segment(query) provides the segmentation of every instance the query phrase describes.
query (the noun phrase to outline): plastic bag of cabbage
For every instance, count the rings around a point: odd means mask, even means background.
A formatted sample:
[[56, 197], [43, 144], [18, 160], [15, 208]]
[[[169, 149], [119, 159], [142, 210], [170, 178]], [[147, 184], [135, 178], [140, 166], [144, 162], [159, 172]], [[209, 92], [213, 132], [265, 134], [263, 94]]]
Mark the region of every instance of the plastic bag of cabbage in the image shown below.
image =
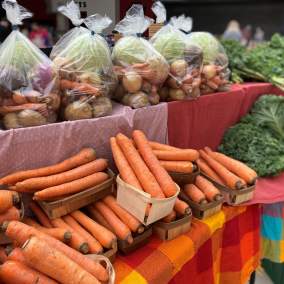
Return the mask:
[[193, 32], [187, 35], [189, 44], [193, 44], [198, 46], [202, 49], [203, 55], [203, 66], [201, 76], [201, 84], [200, 88], [201, 90], [201, 94], [205, 94], [210, 93], [221, 91], [225, 91], [229, 90], [230, 86], [229, 82], [230, 72], [228, 65], [229, 61], [225, 51], [223, 47], [219, 41], [211, 34], [206, 32]]
[[[117, 80], [113, 70], [110, 51], [107, 43], [103, 37], [99, 34], [104, 29], [110, 25], [111, 21], [108, 17], [96, 14], [85, 19], [84, 22], [88, 29], [76, 27], [68, 33], [54, 47], [51, 57], [59, 73], [61, 94], [62, 94], [62, 118], [68, 120], [72, 120], [87, 119], [104, 116], [111, 114], [112, 110], [112, 105], [110, 97], [116, 86]], [[75, 7], [65, 6], [65, 10], [72, 9]], [[74, 13], [63, 13], [67, 16], [74, 15]]]
[[182, 100], [190, 98], [197, 98], [200, 94], [202, 59], [202, 49], [197, 45], [189, 41], [186, 34], [191, 30], [192, 24], [192, 19], [183, 15], [178, 17], [173, 17], [168, 24], [160, 29], [151, 39], [151, 41], [156, 50], [164, 56], [170, 65], [170, 74], [161, 92], [164, 99], [169, 100]]
[[153, 20], [145, 16], [142, 5], [134, 4], [127, 12], [125, 18], [116, 25], [115, 30], [122, 34], [124, 36], [115, 44], [112, 54], [112, 58], [115, 66], [114, 67], [119, 79], [119, 85], [114, 95], [114, 99], [120, 101], [124, 104], [133, 108], [138, 108], [158, 104], [160, 100], [159, 94], [159, 90], [168, 76], [169, 67], [164, 57], [154, 49], [152, 45], [140, 36], [148, 29]]
[[40, 51], [35, 45], [18, 30], [18, 26], [22, 24], [22, 20], [33, 15], [24, 8], [13, 1], [3, 1], [2, 6], [6, 11], [7, 17], [14, 29], [1, 46], [0, 51], [0, 115], [3, 125], [7, 129], [42, 125], [56, 121], [57, 116], [56, 114], [60, 104], [60, 98], [58, 92], [58, 82], [56, 77], [56, 73], [52, 70], [52, 63], [47, 56]]

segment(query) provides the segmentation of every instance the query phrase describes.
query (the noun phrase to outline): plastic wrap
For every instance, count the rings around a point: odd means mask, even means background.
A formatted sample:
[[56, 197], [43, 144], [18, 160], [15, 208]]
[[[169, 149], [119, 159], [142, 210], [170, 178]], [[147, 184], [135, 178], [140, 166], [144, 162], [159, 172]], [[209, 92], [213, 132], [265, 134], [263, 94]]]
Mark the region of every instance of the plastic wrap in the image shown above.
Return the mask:
[[160, 88], [168, 76], [169, 67], [164, 57], [154, 49], [152, 45], [141, 36], [146, 31], [153, 20], [145, 16], [142, 5], [134, 4], [127, 12], [125, 18], [116, 25], [115, 30], [122, 34], [123, 36], [116, 44], [112, 53], [112, 58], [115, 66], [114, 67], [119, 79], [119, 85], [114, 95], [114, 99], [134, 108], [139, 108], [141, 107], [159, 103], [159, 97], [158, 93]]
[[116, 87], [117, 79], [113, 69], [110, 50], [106, 41], [100, 34], [102, 30], [109, 26], [111, 21], [108, 17], [95, 14], [85, 19], [84, 22], [88, 29], [81, 29], [79, 33], [74, 33], [74, 38], [70, 38], [70, 31], [65, 37], [69, 37], [69, 40], [63, 41], [59, 41], [53, 49], [57, 52], [52, 52], [51, 57], [59, 73], [61, 94], [62, 94], [62, 109], [61, 111], [63, 119], [70, 120], [86, 119], [109, 115], [112, 111], [112, 106], [110, 98]]
[[201, 84], [200, 88], [201, 90], [201, 94], [206, 94], [221, 91], [226, 91], [230, 89], [229, 76], [230, 78], [230, 71], [228, 67], [229, 61], [225, 51], [223, 47], [219, 41], [211, 34], [206, 32], [193, 32], [187, 36], [189, 42], [198, 46], [202, 49], [203, 53], [203, 67], [201, 77]]
[[164, 100], [172, 101], [173, 100], [181, 100], [199, 97], [200, 93], [201, 76], [201, 72], [203, 61], [203, 56], [201, 48], [197, 45], [188, 41], [187, 33], [192, 29], [192, 19], [183, 15], [172, 18], [168, 24], [160, 29], [151, 39], [151, 41], [156, 50], [162, 54], [170, 65], [170, 72], [167, 80], [163, 88], [160, 93], [160, 97]]
[[156, 23], [162, 23], [166, 22], [166, 18], [167, 16], [165, 6], [159, 1], [155, 1], [157, 2], [154, 2], [151, 8], [156, 17]]
[[57, 111], [60, 105], [60, 99], [58, 89], [58, 82], [56, 73], [52, 67], [52, 63], [48, 57], [42, 52], [27, 38], [18, 30], [18, 25], [21, 25], [23, 19], [31, 17], [33, 15], [14, 1], [4, 1], [1, 6], [6, 10], [7, 18], [12, 23], [13, 30], [0, 47], [0, 115], [2, 119], [3, 126], [7, 129], [42, 125], [56, 121], [57, 115]]

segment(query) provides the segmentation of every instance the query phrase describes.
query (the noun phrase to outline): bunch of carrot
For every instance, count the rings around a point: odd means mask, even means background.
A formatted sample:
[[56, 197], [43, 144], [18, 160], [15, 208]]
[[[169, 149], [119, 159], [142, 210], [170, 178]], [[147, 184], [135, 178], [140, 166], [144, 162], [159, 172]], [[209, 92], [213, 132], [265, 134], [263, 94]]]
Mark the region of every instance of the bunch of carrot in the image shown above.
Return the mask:
[[5, 222], [0, 228], [13, 242], [14, 248], [5, 249], [1, 248], [0, 253], [0, 260], [2, 264], [0, 267], [0, 279], [1, 283], [10, 284], [23, 284], [32, 283], [53, 284], [57, 283], [68, 284], [96, 284], [107, 281], [109, 277], [108, 272], [100, 263], [90, 259], [51, 236], [35, 228], [18, 221]]
[[101, 183], [105, 181], [109, 178], [108, 174], [104, 172], [108, 165], [106, 159], [96, 159], [96, 154], [94, 149], [90, 148], [84, 148], [77, 154], [59, 163], [54, 165], [36, 169], [17, 172], [9, 175], [0, 179], [0, 185], [2, 184], [9, 185], [14, 191], [21, 192], [34, 193], [34, 200], [40, 200], [50, 201], [63, 198], [85, 190]]
[[224, 185], [231, 189], [235, 189], [238, 190], [246, 188], [246, 187], [254, 184], [257, 178], [257, 173], [242, 162], [238, 161], [227, 156], [221, 153], [216, 152], [212, 151], [209, 147], [205, 147], [205, 149], [199, 151], [200, 157], [197, 161], [197, 163], [202, 172], [213, 180], [217, 182], [222, 185]]
[[[137, 189], [142, 190], [150, 194], [154, 198], [167, 198], [175, 195], [177, 191], [176, 185], [166, 170], [160, 163], [148, 140], [143, 132], [139, 130], [135, 130], [132, 134], [133, 141], [124, 135], [120, 133], [115, 137], [110, 138], [111, 147], [115, 163], [122, 179], [125, 182]], [[189, 206], [184, 202], [177, 198], [174, 208], [175, 212], [170, 213], [171, 218], [177, 214], [181, 216], [188, 214], [190, 210]]]
[[21, 210], [19, 209], [18, 208], [20, 204], [20, 197], [18, 193], [14, 191], [6, 190], [0, 190], [0, 224], [1, 224], [5, 221], [20, 220], [21, 216]]
[[189, 199], [198, 204], [207, 204], [208, 202], [219, 201], [222, 197], [222, 196], [219, 190], [209, 181], [205, 178], [199, 175], [200, 176], [197, 176], [194, 184], [188, 184], [184, 186], [183, 191], [183, 192]]

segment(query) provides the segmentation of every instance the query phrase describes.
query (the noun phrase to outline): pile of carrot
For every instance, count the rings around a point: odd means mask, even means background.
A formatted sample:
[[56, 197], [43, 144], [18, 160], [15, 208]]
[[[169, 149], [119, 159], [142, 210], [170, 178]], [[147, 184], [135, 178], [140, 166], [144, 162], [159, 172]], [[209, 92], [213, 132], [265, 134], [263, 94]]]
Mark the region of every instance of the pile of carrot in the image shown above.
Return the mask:
[[108, 165], [107, 160], [103, 159], [96, 159], [96, 154], [94, 149], [90, 148], [84, 148], [77, 154], [57, 164], [41, 168], [13, 173], [0, 179], [0, 185], [3, 184], [10, 186], [11, 189], [17, 192], [21, 192], [34, 193], [34, 200], [39, 200], [52, 201], [64, 198], [100, 184], [107, 180], [109, 178], [108, 174], [104, 172]]
[[18, 208], [20, 204], [20, 197], [18, 193], [14, 191], [6, 190], [0, 190], [0, 224], [1, 224], [5, 221], [20, 220], [21, 216], [21, 209], [18, 209]]
[[212, 151], [209, 147], [205, 147], [204, 150], [199, 150], [200, 158], [196, 161], [202, 173], [206, 175], [216, 182], [229, 188], [234, 190], [238, 190], [246, 188], [251, 185], [255, 184], [257, 177], [257, 173], [252, 169], [243, 163], [227, 156], [221, 153]]
[[222, 195], [218, 189], [209, 181], [205, 178], [199, 175], [200, 176], [197, 176], [194, 184], [186, 184], [183, 189], [183, 192], [189, 199], [198, 204], [206, 204], [211, 202], [218, 201], [222, 199]]
[[31, 283], [54, 284], [58, 283], [67, 284], [96, 284], [108, 281], [109, 277], [108, 273], [104, 267], [99, 263], [85, 256], [61, 242], [55, 238], [35, 228], [18, 221], [5, 222], [0, 228], [13, 242], [13, 246], [5, 249], [1, 246], [0, 253], [0, 283], [11, 284], [24, 284]]
[[[132, 134], [133, 141], [124, 135], [120, 133], [115, 137], [110, 138], [111, 147], [115, 163], [118, 170], [123, 181], [130, 185], [149, 194], [154, 198], [166, 198], [175, 195], [177, 191], [176, 185], [165, 168], [161, 165], [157, 156], [158, 153], [153, 150], [151, 144], [143, 132], [139, 130], [135, 130]], [[176, 214], [183, 216], [189, 213], [190, 211], [188, 204], [177, 198], [174, 208], [175, 212], [170, 213], [171, 217]], [[166, 217], [170, 219], [170, 215]]]

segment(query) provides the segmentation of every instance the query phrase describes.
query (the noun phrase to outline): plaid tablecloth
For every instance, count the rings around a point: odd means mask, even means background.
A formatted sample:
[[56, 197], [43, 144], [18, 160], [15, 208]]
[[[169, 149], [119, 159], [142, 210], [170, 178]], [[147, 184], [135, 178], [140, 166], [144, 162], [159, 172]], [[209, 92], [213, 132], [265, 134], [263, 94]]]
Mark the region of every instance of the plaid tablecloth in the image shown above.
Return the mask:
[[213, 283], [232, 284], [237, 284], [246, 283], [252, 271], [257, 267], [260, 257], [259, 231], [260, 225], [260, 210], [258, 205], [244, 207], [224, 207], [222, 211], [202, 221], [195, 219], [193, 221], [191, 230], [187, 233], [171, 241], [163, 242], [154, 236], [149, 244], [127, 256], [118, 256], [115, 262], [116, 278], [117, 283], [128, 284], [140, 284], [149, 283], [153, 284], [174, 283], [209, 284]]

